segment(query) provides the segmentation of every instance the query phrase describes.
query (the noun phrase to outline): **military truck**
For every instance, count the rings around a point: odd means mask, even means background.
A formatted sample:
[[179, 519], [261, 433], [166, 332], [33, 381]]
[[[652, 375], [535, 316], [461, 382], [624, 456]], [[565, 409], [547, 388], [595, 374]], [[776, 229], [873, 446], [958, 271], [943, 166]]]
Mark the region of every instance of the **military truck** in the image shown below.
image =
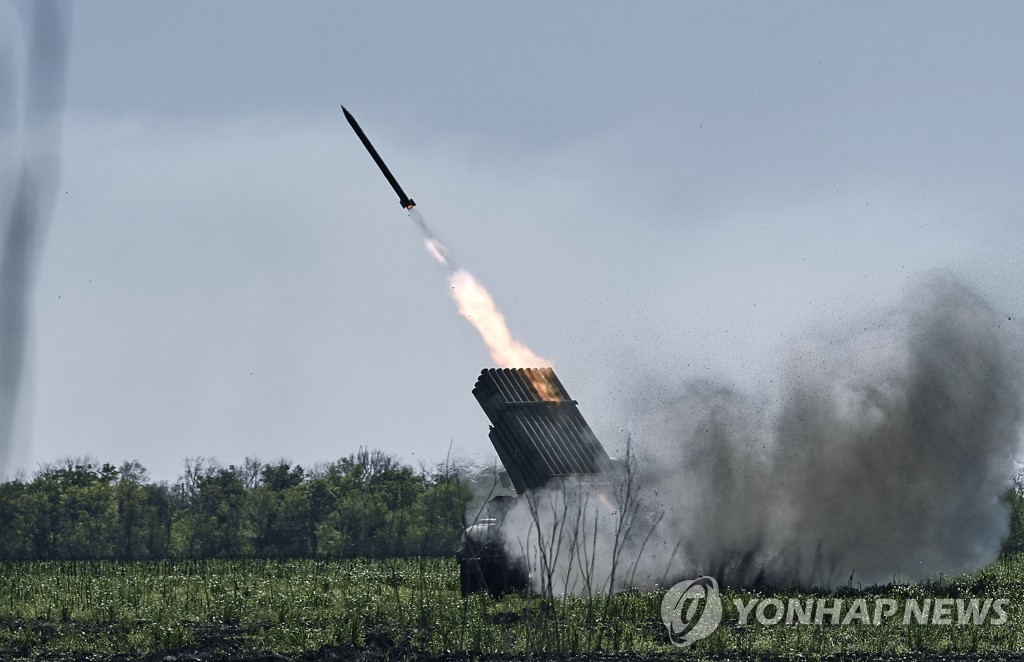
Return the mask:
[[503, 543], [502, 524], [505, 514], [519, 496], [563, 480], [593, 479], [610, 472], [615, 465], [579, 411], [577, 402], [572, 400], [551, 368], [533, 369], [483, 369], [472, 392], [491, 423], [489, 437], [504, 468], [503, 477], [514, 490], [517, 497], [502, 495], [491, 499], [476, 521], [465, 530], [456, 556], [460, 566], [461, 589], [464, 596], [485, 589], [495, 596], [528, 586], [528, 571], [523, 564], [510, 558]]

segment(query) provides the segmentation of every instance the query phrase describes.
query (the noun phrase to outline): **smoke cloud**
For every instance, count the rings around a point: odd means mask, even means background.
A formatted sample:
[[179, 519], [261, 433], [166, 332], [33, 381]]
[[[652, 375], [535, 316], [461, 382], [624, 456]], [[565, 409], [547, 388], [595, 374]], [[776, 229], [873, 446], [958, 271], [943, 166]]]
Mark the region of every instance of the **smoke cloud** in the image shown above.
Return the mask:
[[810, 333], [790, 343], [777, 373], [758, 394], [746, 393], [728, 384], [703, 381], [689, 382], [673, 395], [639, 404], [624, 475], [604, 486], [572, 485], [520, 499], [503, 524], [507, 550], [530, 564], [537, 589], [553, 595], [663, 585], [687, 576], [710, 574], [727, 584], [833, 586], [919, 579], [977, 569], [995, 559], [1008, 532], [1008, 511], [1001, 498], [1011, 481], [1020, 448], [1022, 416], [1021, 327], [945, 271], [928, 274], [907, 290], [901, 305], [843, 331]]
[[52, 211], [58, 176], [60, 137], [68, 48], [69, 6], [52, 0], [42, 0], [17, 6], [21, 11], [14, 16], [0, 16], [0, 25], [7, 33], [0, 54], [0, 235], [0, 475], [6, 474], [12, 466], [17, 449], [15, 444], [17, 416], [23, 388], [25, 359], [33, 278], [47, 222]]

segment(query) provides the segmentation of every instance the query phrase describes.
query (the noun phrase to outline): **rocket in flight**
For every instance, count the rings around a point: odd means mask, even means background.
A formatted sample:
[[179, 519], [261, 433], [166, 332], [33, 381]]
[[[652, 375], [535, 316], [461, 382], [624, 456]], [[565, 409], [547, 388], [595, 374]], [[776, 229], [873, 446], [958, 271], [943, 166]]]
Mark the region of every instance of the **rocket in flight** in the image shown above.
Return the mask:
[[350, 112], [342, 106], [342, 109], [346, 119], [354, 131], [398, 196], [401, 206], [409, 211], [415, 206], [415, 202], [407, 196], [396, 179], [382, 159]]

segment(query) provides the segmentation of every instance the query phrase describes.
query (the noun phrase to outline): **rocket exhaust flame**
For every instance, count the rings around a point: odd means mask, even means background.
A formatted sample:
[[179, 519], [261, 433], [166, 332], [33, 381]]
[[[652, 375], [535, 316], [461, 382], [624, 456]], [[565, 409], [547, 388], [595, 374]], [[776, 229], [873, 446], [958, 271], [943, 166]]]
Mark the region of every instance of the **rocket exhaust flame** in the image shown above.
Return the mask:
[[[418, 210], [410, 209], [410, 216], [424, 234], [424, 244], [427, 251], [436, 261], [447, 269], [452, 295], [457, 303], [459, 313], [476, 328], [497, 365], [506, 368], [540, 367], [551, 366], [552, 362], [536, 354], [528, 347], [514, 338], [508, 328], [505, 318], [489, 292], [466, 269], [456, 268], [443, 244], [435, 238]], [[553, 393], [549, 384], [541, 379], [533, 379], [533, 384], [541, 398], [547, 400], [557, 399], [557, 394]]]
[[460, 269], [453, 272], [449, 278], [459, 311], [479, 332], [496, 363], [503, 367], [541, 367], [551, 365], [550, 361], [540, 357], [527, 347], [512, 337], [507, 327], [504, 316], [497, 307], [490, 293], [467, 271]]
[[424, 240], [425, 247], [430, 255], [443, 266], [448, 266], [448, 259], [446, 250], [440, 242], [433, 238], [429, 238]]

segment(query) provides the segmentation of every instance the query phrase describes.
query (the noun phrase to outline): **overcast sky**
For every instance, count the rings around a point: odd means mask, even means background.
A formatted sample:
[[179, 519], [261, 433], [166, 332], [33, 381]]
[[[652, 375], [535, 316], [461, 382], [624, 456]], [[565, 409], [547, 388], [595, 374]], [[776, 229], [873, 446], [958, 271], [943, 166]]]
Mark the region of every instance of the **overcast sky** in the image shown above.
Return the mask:
[[342, 102], [352, 111], [455, 259], [493, 292], [515, 335], [553, 363], [600, 438], [613, 448], [631, 427], [627, 402], [650, 383], [709, 376], [747, 385], [769, 379], [787, 339], [813, 328], [840, 327], [896, 302], [910, 279], [932, 268], [949, 268], [1016, 319], [1024, 318], [1024, 133], [1019, 126], [1024, 100], [1024, 6], [1014, 3], [567, 3], [91, 2], [74, 4], [60, 195], [38, 271], [21, 463], [30, 468], [63, 456], [89, 454], [102, 461], [140, 460], [158, 479], [173, 479], [187, 456], [205, 455], [233, 464], [248, 456], [305, 463], [335, 459], [368, 445], [413, 463], [442, 461], [450, 445], [460, 456], [491, 458], [487, 421], [470, 392], [489, 355], [450, 297], [443, 272], [424, 252], [420, 236], [339, 112]]

